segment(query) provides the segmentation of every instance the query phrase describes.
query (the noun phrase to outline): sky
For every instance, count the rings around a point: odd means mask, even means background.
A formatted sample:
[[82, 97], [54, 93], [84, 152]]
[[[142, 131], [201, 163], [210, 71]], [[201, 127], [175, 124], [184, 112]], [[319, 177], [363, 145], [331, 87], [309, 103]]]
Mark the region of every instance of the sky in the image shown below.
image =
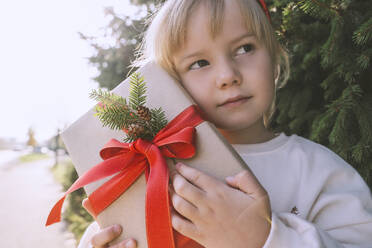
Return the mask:
[[[94, 55], [94, 49], [90, 47], [89, 43], [81, 39], [78, 34], [78, 31], [86, 35], [103, 37], [104, 30], [111, 18], [104, 15], [104, 8], [111, 5], [119, 15], [132, 15], [137, 9], [129, 4], [129, 0], [61, 0], [57, 1], [43, 0], [14, 0], [3, 2], [0, 9], [0, 104], [1, 108], [0, 127], [0, 139], [8, 139], [12, 138], [20, 142], [26, 142], [28, 129], [33, 128], [37, 142], [43, 142], [56, 134], [58, 128], [62, 129], [71, 124], [90, 109], [96, 103], [88, 97], [90, 91], [97, 88], [98, 84], [92, 78], [99, 73], [94, 66], [90, 65], [87, 58]], [[110, 39], [101, 39], [100, 43], [109, 43]]]

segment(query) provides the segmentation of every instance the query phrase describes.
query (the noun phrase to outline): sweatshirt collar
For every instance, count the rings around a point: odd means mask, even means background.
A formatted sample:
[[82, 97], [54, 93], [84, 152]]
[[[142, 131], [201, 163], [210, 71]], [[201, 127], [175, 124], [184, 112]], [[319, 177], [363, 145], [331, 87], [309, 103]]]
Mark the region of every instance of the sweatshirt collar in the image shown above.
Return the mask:
[[248, 154], [266, 152], [272, 151], [282, 146], [289, 140], [289, 136], [288, 136], [284, 133], [280, 133], [279, 135], [268, 141], [260, 143], [254, 144], [232, 144], [233, 148], [240, 154]]

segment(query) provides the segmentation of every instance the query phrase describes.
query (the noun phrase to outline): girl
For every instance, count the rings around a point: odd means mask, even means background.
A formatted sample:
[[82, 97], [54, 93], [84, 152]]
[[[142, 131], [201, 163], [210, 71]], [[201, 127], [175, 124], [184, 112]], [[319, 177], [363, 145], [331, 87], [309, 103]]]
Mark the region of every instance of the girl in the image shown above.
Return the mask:
[[[145, 37], [141, 58], [136, 65], [152, 60], [157, 62], [181, 83], [207, 115], [207, 119], [212, 122], [243, 158], [250, 168], [221, 182], [193, 168], [180, 164], [172, 177], [171, 199], [175, 209], [172, 215], [172, 224], [175, 230], [191, 238], [203, 246], [215, 248], [232, 247], [258, 248], [289, 247], [297, 248], [324, 247], [372, 247], [372, 202], [370, 190], [356, 170], [327, 148], [297, 135], [274, 134], [269, 127], [269, 121], [274, 109], [275, 91], [286, 82], [289, 69], [287, 55], [276, 40], [263, 1], [249, 0], [168, 0], [152, 20]], [[119, 225], [100, 230], [94, 222], [85, 232], [79, 247], [85, 247], [90, 243], [95, 247], [107, 247], [122, 231]], [[122, 242], [120, 247], [135, 247], [135, 240], [129, 239]], [[89, 210], [89, 202], [85, 201], [84, 206]]]

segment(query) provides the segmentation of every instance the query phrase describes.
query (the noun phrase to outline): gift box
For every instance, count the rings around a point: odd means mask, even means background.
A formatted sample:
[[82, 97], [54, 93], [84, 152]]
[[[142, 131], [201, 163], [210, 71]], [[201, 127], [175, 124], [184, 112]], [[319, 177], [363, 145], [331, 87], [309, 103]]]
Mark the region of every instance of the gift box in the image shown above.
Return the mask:
[[[154, 200], [146, 210], [147, 197], [157, 198], [156, 194], [166, 194], [153, 190], [147, 192], [151, 196], [146, 196], [146, 191], [149, 186], [146, 173], [142, 173], [123, 193], [116, 193], [118, 198], [107, 206], [98, 215], [96, 219], [101, 229], [114, 224], [119, 224], [123, 226], [123, 232], [119, 238], [112, 243], [115, 244], [129, 237], [136, 239], [138, 248], [153, 247], [166, 247], [169, 245], [163, 245], [164, 228], [156, 224], [154, 219], [162, 216], [161, 212], [164, 206], [159, 206], [158, 200]], [[202, 121], [195, 126], [194, 139], [195, 153], [191, 158], [185, 159], [164, 157], [169, 170], [174, 170], [174, 161], [179, 161], [196, 168], [210, 175], [222, 180], [227, 176], [233, 175], [247, 168], [244, 162], [232, 147], [217, 130], [214, 125], [207, 121]], [[74, 165], [80, 177], [94, 166], [102, 162], [100, 151], [112, 139], [116, 139], [118, 144], [126, 135], [124, 131], [116, 131], [104, 126], [95, 115], [95, 108], [92, 108], [69, 127], [63, 131], [61, 135]], [[154, 63], [149, 63], [137, 70], [144, 78], [147, 89], [146, 93], [147, 97], [146, 106], [150, 108], [162, 108], [167, 116], [167, 120], [171, 121], [185, 110], [189, 111], [191, 106], [195, 106], [195, 102], [181, 85], [169, 76], [167, 72]], [[110, 180], [115, 180], [116, 174], [84, 186], [85, 191], [90, 195]], [[112, 92], [125, 98], [129, 97], [129, 77], [116, 87]], [[151, 245], [147, 244], [151, 232]], [[189, 247], [178, 243], [177, 247]], [[152, 225], [152, 231], [147, 230], [149, 225]], [[116, 191], [115, 186], [111, 190]], [[159, 198], [168, 197], [164, 195]], [[115, 152], [116, 148], [111, 148]]]

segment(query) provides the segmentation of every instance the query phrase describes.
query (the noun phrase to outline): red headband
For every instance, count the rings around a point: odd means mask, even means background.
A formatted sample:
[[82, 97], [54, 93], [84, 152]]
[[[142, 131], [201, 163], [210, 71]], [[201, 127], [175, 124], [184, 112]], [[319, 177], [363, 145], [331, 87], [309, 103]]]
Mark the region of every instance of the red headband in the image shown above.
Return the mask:
[[269, 12], [266, 4], [264, 0], [258, 0], [258, 1], [263, 9], [266, 15], [270, 22], [271, 22], [271, 20]]

